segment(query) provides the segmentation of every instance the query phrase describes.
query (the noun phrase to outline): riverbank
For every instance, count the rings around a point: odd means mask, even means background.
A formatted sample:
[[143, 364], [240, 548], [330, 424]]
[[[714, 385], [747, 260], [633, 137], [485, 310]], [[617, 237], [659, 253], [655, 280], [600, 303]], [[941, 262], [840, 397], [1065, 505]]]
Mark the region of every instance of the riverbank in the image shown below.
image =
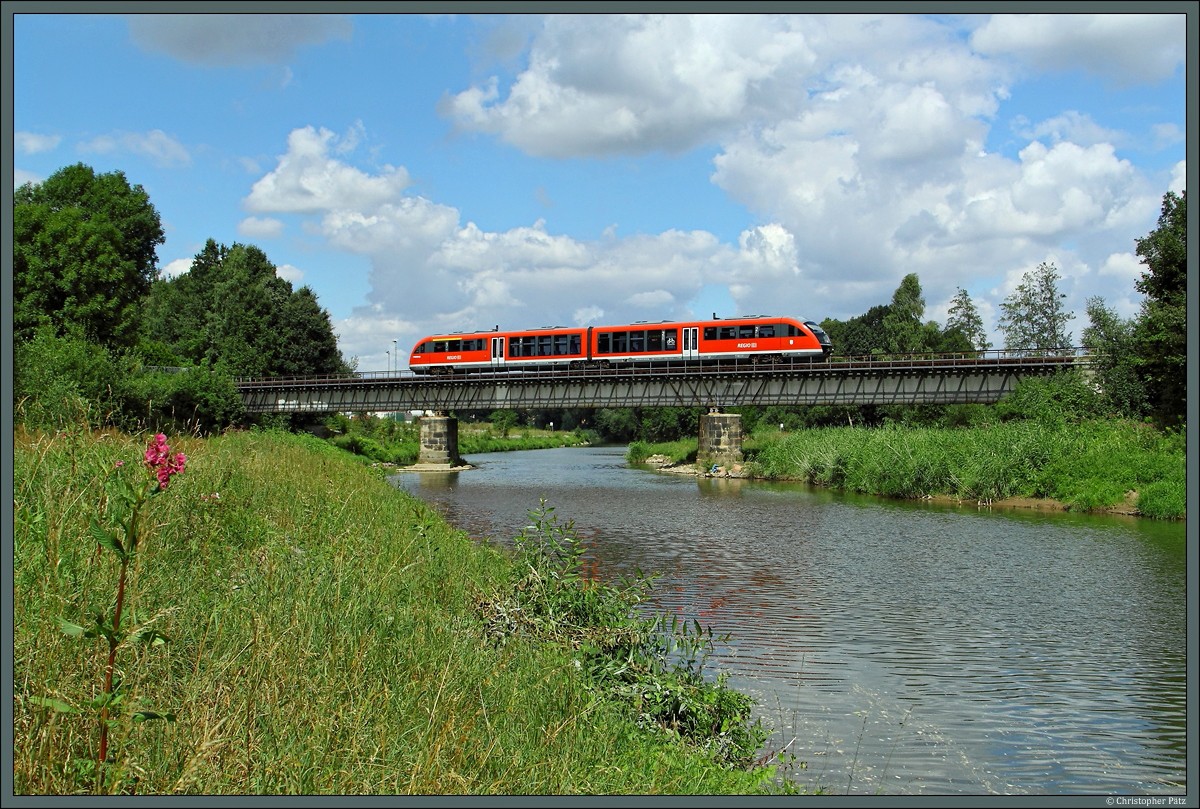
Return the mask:
[[[976, 428], [832, 427], [789, 433], [770, 431], [758, 433], [746, 442], [744, 464], [716, 471], [720, 476], [799, 481], [831, 488], [895, 498], [992, 507], [1082, 511], [1177, 520], [1186, 517], [1186, 445], [1183, 434], [1164, 434], [1144, 424], [1114, 421], [1096, 421], [1070, 425], [1048, 425], [1032, 421], [1016, 421]], [[630, 462], [645, 462], [654, 457], [656, 468], [686, 474], [714, 474], [694, 464], [694, 439], [690, 455], [681, 442], [631, 447]]]
[[[509, 619], [539, 616], [524, 577], [530, 566], [490, 543], [479, 543], [447, 525], [433, 509], [387, 483], [378, 471], [317, 438], [279, 433], [232, 433], [211, 439], [171, 438], [171, 450], [186, 454], [186, 469], [146, 500], [136, 555], [120, 525], [120, 478], [145, 491], [144, 441], [115, 433], [28, 434], [18, 430], [14, 438], [14, 790], [16, 794], [443, 795], [767, 794], [791, 789], [762, 767], [729, 764], [730, 740], [756, 738], [715, 732], [709, 743], [643, 720], [655, 710], [615, 700], [594, 667], [606, 660], [598, 650], [574, 644], [561, 626], [536, 622], [562, 633], [556, 643]], [[646, 650], [605, 641], [639, 656], [659, 685], [649, 691], [726, 708], [726, 727], [736, 727], [747, 699], [653, 664]], [[620, 598], [564, 567], [569, 587], [555, 593], [607, 616], [608, 624], [580, 624], [596, 637], [621, 626]], [[110, 693], [110, 744], [104, 785], [96, 787], [97, 732], [102, 693]], [[121, 628], [110, 627], [121, 557], [131, 561]], [[103, 688], [108, 635], [125, 637], [114, 648], [115, 686]]]

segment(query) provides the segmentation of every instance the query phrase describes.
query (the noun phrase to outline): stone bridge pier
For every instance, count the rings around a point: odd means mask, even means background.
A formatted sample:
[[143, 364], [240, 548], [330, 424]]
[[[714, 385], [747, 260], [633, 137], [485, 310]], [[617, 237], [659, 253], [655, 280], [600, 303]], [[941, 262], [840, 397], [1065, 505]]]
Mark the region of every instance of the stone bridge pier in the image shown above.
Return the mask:
[[440, 412], [419, 417], [419, 451], [418, 464], [453, 467], [464, 465], [458, 450], [458, 420]]
[[742, 444], [743, 436], [740, 414], [723, 413], [714, 409], [700, 417], [697, 462], [707, 468], [717, 465], [728, 467], [743, 462]]

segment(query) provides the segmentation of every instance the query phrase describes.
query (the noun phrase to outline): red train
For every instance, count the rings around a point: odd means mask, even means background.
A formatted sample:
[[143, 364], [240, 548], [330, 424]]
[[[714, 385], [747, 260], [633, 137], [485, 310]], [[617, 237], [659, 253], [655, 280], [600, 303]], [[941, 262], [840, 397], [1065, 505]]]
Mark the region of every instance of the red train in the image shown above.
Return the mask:
[[576, 327], [547, 327], [522, 331], [454, 333], [423, 338], [412, 350], [408, 366], [416, 373], [450, 373], [490, 370], [593, 369], [651, 364], [688, 363], [713, 363], [733, 360], [759, 362], [826, 361], [832, 349], [828, 336], [816, 322], [769, 316], [749, 316], [736, 318], [681, 322], [639, 322], [627, 325]]

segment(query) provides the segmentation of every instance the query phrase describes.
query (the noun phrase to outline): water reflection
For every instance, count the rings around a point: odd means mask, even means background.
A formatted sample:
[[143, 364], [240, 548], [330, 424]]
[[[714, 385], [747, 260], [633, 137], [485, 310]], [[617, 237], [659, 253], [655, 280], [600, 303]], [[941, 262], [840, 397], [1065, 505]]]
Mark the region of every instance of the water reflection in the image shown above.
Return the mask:
[[476, 471], [398, 476], [396, 484], [439, 506], [450, 520], [474, 535], [508, 540], [528, 522], [527, 513], [544, 497], [562, 519], [572, 518], [605, 576], [642, 571], [660, 574], [654, 605], [732, 636], [715, 661], [737, 687], [758, 697], [764, 717], [779, 730], [771, 744], [788, 749], [809, 767], [795, 777], [833, 792], [956, 794], [994, 793], [1183, 792], [1186, 785], [1185, 570], [1183, 525], [1079, 515], [988, 511], [849, 496], [797, 485], [680, 477], [625, 468], [623, 449], [601, 447], [475, 456]]

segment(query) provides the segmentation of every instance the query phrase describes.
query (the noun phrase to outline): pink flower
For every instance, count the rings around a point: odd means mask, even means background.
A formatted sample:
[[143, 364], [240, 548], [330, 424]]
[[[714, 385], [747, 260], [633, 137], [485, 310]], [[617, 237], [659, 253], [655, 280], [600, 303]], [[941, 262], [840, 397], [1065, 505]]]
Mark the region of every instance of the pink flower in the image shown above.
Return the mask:
[[186, 454], [178, 453], [172, 457], [164, 434], [159, 433], [153, 438], [145, 451], [144, 460], [149, 471], [156, 477], [160, 489], [166, 489], [172, 475], [182, 473], [186, 463]]

